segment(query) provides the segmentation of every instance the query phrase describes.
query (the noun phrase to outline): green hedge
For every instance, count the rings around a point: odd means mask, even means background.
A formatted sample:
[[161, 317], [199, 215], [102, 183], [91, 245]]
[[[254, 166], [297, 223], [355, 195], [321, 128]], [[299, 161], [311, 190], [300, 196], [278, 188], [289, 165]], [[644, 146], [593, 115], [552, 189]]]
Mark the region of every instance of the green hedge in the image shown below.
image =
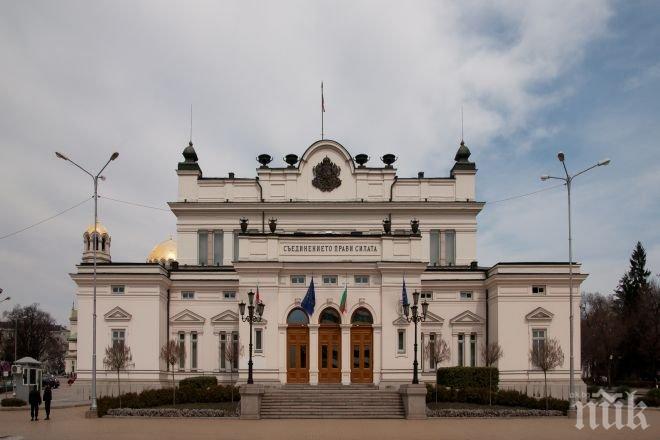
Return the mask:
[[652, 407], [660, 407], [660, 389], [656, 388], [653, 388], [648, 391], [646, 395], [637, 398], [637, 401], [643, 401], [647, 406]]
[[437, 383], [442, 386], [459, 389], [468, 388], [489, 388], [489, 383], [492, 390], [497, 390], [499, 381], [499, 372], [497, 368], [493, 367], [448, 367], [437, 369]]
[[[476, 404], [488, 405], [489, 401], [489, 392], [487, 388], [471, 388], [453, 389], [440, 386], [437, 390], [437, 402], [462, 402]], [[518, 407], [534, 409], [546, 409], [545, 398], [538, 399], [519, 392], [514, 390], [499, 390], [492, 392], [492, 404], [497, 405]], [[553, 410], [559, 410], [565, 412], [568, 410], [568, 401], [554, 398], [548, 398], [548, 409]], [[436, 402], [436, 388], [432, 385], [427, 383], [427, 402]]]
[[0, 406], [5, 407], [18, 407], [27, 405], [27, 402], [21, 399], [11, 397], [13, 398], [6, 398], [1, 400], [0, 402]]
[[197, 377], [192, 377], [184, 379], [179, 382], [179, 388], [188, 387], [192, 387], [200, 389], [218, 385], [217, 384], [217, 378], [214, 376], [195, 376]]
[[[236, 401], [240, 400], [238, 388], [230, 385], [215, 385], [204, 388], [193, 386], [189, 384], [177, 388], [176, 395], [176, 404], [189, 403], [212, 403], [227, 402], [231, 401], [233, 392], [233, 400]], [[162, 389], [153, 389], [145, 390], [139, 393], [130, 393], [122, 394], [122, 408], [145, 408], [172, 405], [173, 392], [171, 388], [164, 388]], [[104, 396], [98, 399], [98, 413], [99, 417], [106, 415], [108, 410], [114, 408], [119, 408], [119, 397]]]

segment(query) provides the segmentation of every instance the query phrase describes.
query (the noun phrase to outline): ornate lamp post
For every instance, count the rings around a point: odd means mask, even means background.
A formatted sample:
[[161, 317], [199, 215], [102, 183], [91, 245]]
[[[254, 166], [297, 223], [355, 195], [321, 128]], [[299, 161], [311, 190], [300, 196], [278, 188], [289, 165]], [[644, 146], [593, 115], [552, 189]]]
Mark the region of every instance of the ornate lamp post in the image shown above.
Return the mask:
[[[412, 384], [419, 384], [418, 373], [418, 366], [417, 353], [418, 349], [417, 332], [418, 323], [425, 321], [428, 309], [428, 303], [425, 299], [421, 304], [422, 308], [422, 313], [418, 315], [418, 306], [420, 293], [416, 290], [413, 293], [413, 305], [405, 304], [403, 305], [403, 309], [407, 322], [414, 322], [414, 351], [413, 374]], [[412, 310], [412, 316], [409, 315]]]
[[[254, 302], [254, 292], [249, 290], [248, 295], [249, 304], [247, 305], [248, 313], [246, 317], [245, 314], [246, 304], [242, 300], [239, 304], [239, 309], [242, 321], [249, 323], [249, 350], [248, 375], [247, 384], [253, 384], [253, 369], [252, 350], [253, 352], [252, 332], [253, 322], [261, 322], [265, 304], [261, 301], [255, 305]], [[256, 316], [255, 313], [255, 307], [256, 309]]]

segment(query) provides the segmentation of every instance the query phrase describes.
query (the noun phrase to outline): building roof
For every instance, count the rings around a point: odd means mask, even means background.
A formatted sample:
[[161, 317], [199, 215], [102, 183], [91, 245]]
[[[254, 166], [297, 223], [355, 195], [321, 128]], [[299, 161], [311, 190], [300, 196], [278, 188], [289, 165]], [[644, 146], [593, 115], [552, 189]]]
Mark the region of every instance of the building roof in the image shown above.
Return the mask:
[[152, 249], [147, 258], [147, 263], [165, 263], [177, 260], [177, 242], [170, 238], [158, 244]]

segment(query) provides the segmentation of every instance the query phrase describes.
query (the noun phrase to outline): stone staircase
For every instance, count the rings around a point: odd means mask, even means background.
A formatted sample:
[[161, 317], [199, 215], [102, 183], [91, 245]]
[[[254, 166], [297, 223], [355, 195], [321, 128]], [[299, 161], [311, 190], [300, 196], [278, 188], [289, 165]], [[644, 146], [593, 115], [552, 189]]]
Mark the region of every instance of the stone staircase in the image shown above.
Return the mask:
[[270, 419], [384, 419], [405, 417], [404, 409], [401, 397], [397, 391], [387, 390], [380, 390], [371, 385], [354, 385], [344, 386], [338, 385], [286, 385], [281, 388], [273, 389], [267, 389], [263, 397], [261, 407], [261, 418]]

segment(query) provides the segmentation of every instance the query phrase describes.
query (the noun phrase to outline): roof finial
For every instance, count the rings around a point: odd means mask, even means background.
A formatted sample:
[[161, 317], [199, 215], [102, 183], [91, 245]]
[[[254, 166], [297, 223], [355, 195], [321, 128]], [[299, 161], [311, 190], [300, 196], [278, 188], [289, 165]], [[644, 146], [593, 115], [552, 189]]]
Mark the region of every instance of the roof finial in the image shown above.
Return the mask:
[[463, 103], [461, 106], [461, 144], [465, 143], [464, 142], [464, 122], [463, 107]]
[[192, 141], [193, 123], [193, 108], [191, 103], [190, 110], [190, 137], [189, 141], [190, 145], [192, 145]]

